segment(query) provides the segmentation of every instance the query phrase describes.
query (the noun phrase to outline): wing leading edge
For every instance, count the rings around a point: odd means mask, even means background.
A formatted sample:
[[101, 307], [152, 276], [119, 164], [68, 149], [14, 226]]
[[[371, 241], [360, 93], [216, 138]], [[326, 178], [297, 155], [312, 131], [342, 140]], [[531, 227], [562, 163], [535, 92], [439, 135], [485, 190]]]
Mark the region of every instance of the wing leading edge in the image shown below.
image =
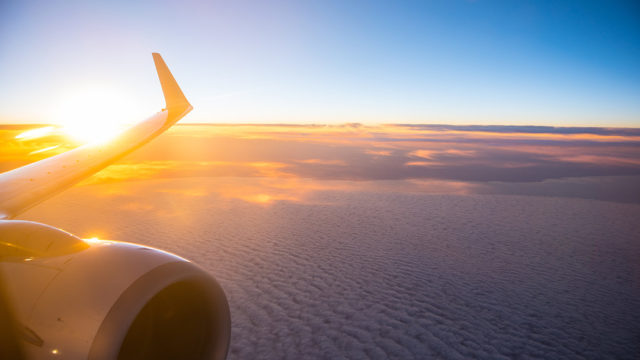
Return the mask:
[[97, 172], [127, 154], [148, 142], [165, 131], [193, 109], [184, 95], [159, 53], [153, 53], [153, 57], [165, 99], [166, 105], [165, 109], [128, 129], [113, 139], [105, 143], [88, 144], [55, 156], [0, 174], [0, 219], [10, 219], [31, 207]]

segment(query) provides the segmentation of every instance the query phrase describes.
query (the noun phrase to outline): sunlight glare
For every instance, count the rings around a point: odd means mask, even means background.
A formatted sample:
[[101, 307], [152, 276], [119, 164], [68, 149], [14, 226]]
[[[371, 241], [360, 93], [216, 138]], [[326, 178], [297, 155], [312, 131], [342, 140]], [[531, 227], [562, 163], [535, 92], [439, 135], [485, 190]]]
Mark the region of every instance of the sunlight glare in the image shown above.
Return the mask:
[[92, 238], [82, 239], [86, 242], [90, 244], [95, 244], [100, 242], [101, 240], [97, 237], [90, 237]]
[[130, 96], [120, 89], [107, 86], [85, 86], [71, 91], [63, 92], [53, 108], [53, 121], [62, 127], [62, 131], [74, 139], [85, 143], [102, 142], [110, 139], [122, 131], [131, 123], [142, 120], [136, 117], [137, 113], [136, 104]]

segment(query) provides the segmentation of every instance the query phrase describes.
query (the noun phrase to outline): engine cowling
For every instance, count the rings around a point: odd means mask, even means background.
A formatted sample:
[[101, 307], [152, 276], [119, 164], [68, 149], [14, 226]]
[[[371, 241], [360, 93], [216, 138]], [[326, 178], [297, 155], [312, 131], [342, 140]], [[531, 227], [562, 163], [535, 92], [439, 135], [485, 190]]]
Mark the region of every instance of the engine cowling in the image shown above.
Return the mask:
[[103, 359], [142, 359], [147, 358], [222, 359], [226, 357], [230, 338], [230, 312], [224, 292], [217, 282], [206, 272], [194, 264], [178, 256], [159, 250], [129, 243], [99, 240], [82, 240], [68, 233], [50, 226], [33, 222], [12, 220], [0, 222], [0, 269], [8, 298], [18, 323], [24, 351], [28, 358]]

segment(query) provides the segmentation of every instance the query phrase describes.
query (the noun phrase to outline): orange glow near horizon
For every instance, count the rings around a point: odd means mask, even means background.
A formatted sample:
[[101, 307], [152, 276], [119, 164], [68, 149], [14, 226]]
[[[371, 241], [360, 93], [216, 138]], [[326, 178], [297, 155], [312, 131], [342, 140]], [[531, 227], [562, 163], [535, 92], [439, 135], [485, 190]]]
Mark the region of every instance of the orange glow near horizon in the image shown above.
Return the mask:
[[[131, 189], [158, 180], [158, 185], [173, 182], [179, 185], [158, 187], [157, 194], [178, 192], [185, 201], [195, 201], [214, 194], [225, 199], [237, 199], [266, 206], [282, 201], [307, 201], [318, 191], [386, 191], [468, 194], [474, 192], [479, 182], [496, 181], [534, 182], [577, 176], [633, 175], [638, 172], [640, 153], [637, 143], [640, 139], [635, 133], [595, 134], [574, 134], [440, 130], [389, 125], [366, 126], [354, 124], [333, 125], [197, 125], [190, 124], [173, 128], [149, 144], [86, 180], [78, 187], [94, 189], [98, 196], [128, 198]], [[48, 127], [32, 129], [24, 127], [0, 129], [0, 140], [3, 144], [0, 162], [3, 171], [51, 156], [79, 145], [78, 141]], [[126, 201], [121, 205], [124, 211], [149, 211], [159, 208], [168, 215], [174, 213], [162, 206], [139, 200]]]

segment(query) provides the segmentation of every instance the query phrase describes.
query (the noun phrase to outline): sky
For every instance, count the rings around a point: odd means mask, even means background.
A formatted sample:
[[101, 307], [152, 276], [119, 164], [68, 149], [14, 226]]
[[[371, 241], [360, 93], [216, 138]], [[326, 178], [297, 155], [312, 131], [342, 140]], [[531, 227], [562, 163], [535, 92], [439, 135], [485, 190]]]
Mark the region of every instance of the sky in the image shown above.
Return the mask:
[[476, 1], [233, 1], [109, 1], [21, 1], [0, 3], [0, 123], [52, 123], [100, 121], [137, 122], [163, 107], [163, 101], [150, 53], [160, 51], [195, 109], [183, 122], [336, 124], [356, 122], [369, 124], [392, 123], [479, 124], [640, 127], [640, 4], [630, 1]]

